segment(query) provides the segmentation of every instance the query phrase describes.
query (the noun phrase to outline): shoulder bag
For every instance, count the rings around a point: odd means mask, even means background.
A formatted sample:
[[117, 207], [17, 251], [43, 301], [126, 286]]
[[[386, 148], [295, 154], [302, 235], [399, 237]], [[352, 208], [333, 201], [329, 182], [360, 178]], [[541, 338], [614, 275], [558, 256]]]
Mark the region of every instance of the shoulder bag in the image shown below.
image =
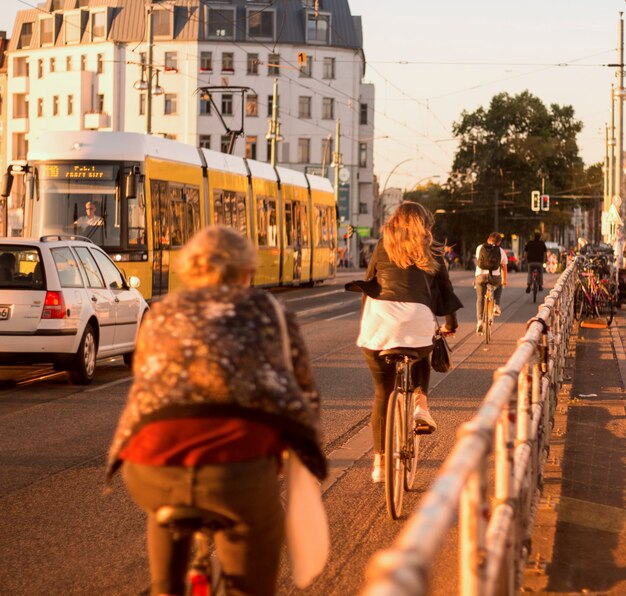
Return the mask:
[[438, 323], [433, 340], [433, 350], [431, 356], [431, 367], [437, 372], [443, 373], [448, 372], [451, 367], [451, 350], [444, 335], [441, 332]]
[[[285, 525], [288, 555], [290, 560], [294, 582], [299, 589], [307, 588], [323, 570], [328, 559], [330, 542], [328, 522], [322, 499], [320, 483], [302, 462], [293, 449], [289, 449], [286, 454], [284, 467], [287, 484], [287, 499]], [[281, 335], [283, 354], [286, 368], [293, 374], [293, 365], [290, 349], [290, 341], [285, 317], [282, 308], [273, 295], [267, 293], [276, 312]]]

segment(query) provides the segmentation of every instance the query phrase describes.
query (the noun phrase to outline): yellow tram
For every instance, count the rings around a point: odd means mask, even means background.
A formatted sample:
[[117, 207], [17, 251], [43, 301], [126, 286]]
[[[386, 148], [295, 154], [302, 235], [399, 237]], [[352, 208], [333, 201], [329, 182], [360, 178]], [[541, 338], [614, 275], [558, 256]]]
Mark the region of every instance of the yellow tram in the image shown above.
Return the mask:
[[232, 226], [251, 239], [259, 252], [259, 267], [253, 283], [263, 287], [317, 283], [335, 276], [337, 261], [337, 236], [336, 203], [332, 186], [329, 179], [188, 145], [176, 141], [136, 133], [81, 131], [41, 133], [31, 138], [28, 162], [9, 166], [8, 181], [15, 180], [4, 219], [4, 234], [40, 237], [53, 234], [86, 236], [105, 249], [128, 274], [141, 278], [141, 291], [148, 300], [155, 299], [179, 285], [175, 265], [177, 252], [200, 227], [213, 224]]

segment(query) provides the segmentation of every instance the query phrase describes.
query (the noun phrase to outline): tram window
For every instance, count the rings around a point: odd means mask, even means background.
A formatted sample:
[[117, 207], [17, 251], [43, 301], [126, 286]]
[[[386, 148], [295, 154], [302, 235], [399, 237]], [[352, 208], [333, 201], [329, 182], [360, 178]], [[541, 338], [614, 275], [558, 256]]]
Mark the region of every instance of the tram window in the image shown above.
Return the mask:
[[301, 226], [302, 242], [303, 246], [307, 247], [310, 245], [309, 234], [309, 229], [308, 208], [305, 203], [300, 203], [300, 216]]
[[286, 241], [286, 246], [293, 246], [293, 236], [294, 238], [293, 230], [294, 226], [293, 209], [293, 205], [292, 201], [285, 201], [285, 219]]
[[271, 197], [268, 201], [269, 212], [268, 231], [268, 242], [270, 247], [274, 247], [278, 246], [278, 227], [276, 207], [276, 200]]
[[[127, 199], [128, 223], [128, 245], [134, 247], [146, 245], [145, 213], [145, 208], [141, 207], [144, 203], [142, 198], [141, 202], [139, 197]], [[143, 188], [140, 192], [143, 193]]]
[[267, 229], [268, 225], [267, 204], [267, 198], [262, 196], [257, 196], [257, 234], [258, 246], [268, 246], [268, 234]]
[[184, 190], [185, 206], [187, 226], [186, 233], [185, 242], [197, 231], [200, 229], [200, 216], [199, 195], [199, 191], [198, 187], [191, 187], [187, 186]]
[[185, 229], [185, 206], [182, 200], [183, 188], [170, 185], [169, 190], [170, 214], [171, 246], [182, 246], [186, 240], [187, 235]]
[[151, 181], [151, 193], [154, 247], [156, 249], [165, 248], [169, 248], [170, 242], [170, 234], [168, 218], [167, 183], [160, 181]]
[[245, 194], [241, 193], [237, 193], [236, 196], [237, 220], [237, 228], [242, 235], [247, 236], [247, 214], [246, 207]]

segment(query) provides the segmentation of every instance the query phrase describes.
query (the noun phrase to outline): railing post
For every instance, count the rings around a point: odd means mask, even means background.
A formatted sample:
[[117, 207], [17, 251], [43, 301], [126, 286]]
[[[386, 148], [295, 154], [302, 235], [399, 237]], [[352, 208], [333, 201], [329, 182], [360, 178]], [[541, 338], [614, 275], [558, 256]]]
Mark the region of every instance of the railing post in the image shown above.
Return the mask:
[[484, 592], [485, 570], [486, 522], [485, 483], [485, 465], [480, 465], [471, 472], [461, 494], [459, 506], [459, 575], [460, 583], [459, 594], [463, 596], [481, 596]]

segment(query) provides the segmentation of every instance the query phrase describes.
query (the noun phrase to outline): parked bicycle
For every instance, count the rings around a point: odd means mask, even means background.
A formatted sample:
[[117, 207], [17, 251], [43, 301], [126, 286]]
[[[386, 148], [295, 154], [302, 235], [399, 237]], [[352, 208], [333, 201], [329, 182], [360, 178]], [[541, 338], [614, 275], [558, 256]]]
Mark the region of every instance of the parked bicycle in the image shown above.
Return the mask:
[[612, 323], [619, 299], [617, 283], [613, 276], [608, 258], [604, 255], [593, 255], [584, 257], [581, 261], [574, 298], [574, 315], [577, 320], [581, 320], [585, 318], [605, 319], [607, 326]]
[[431, 433], [429, 426], [418, 426], [414, 424], [413, 414], [415, 407], [414, 389], [410, 372], [412, 364], [423, 357], [418, 351], [407, 348], [395, 348], [382, 351], [379, 355], [396, 366], [396, 373], [394, 389], [390, 397], [387, 408], [384, 444], [385, 470], [385, 495], [387, 511], [391, 519], [398, 519], [401, 514], [404, 492], [412, 489], [416, 477], [420, 439], [419, 434]]
[[214, 533], [220, 530], [227, 529], [233, 525], [232, 521], [224, 516], [208, 510], [189, 506], [162, 506], [156, 512], [156, 520], [159, 525], [168, 529], [173, 535], [176, 540], [189, 539], [193, 540], [192, 555], [188, 568], [186, 592], [186, 596], [220, 596], [225, 593], [225, 589], [221, 567], [217, 558], [211, 556], [211, 547]]

